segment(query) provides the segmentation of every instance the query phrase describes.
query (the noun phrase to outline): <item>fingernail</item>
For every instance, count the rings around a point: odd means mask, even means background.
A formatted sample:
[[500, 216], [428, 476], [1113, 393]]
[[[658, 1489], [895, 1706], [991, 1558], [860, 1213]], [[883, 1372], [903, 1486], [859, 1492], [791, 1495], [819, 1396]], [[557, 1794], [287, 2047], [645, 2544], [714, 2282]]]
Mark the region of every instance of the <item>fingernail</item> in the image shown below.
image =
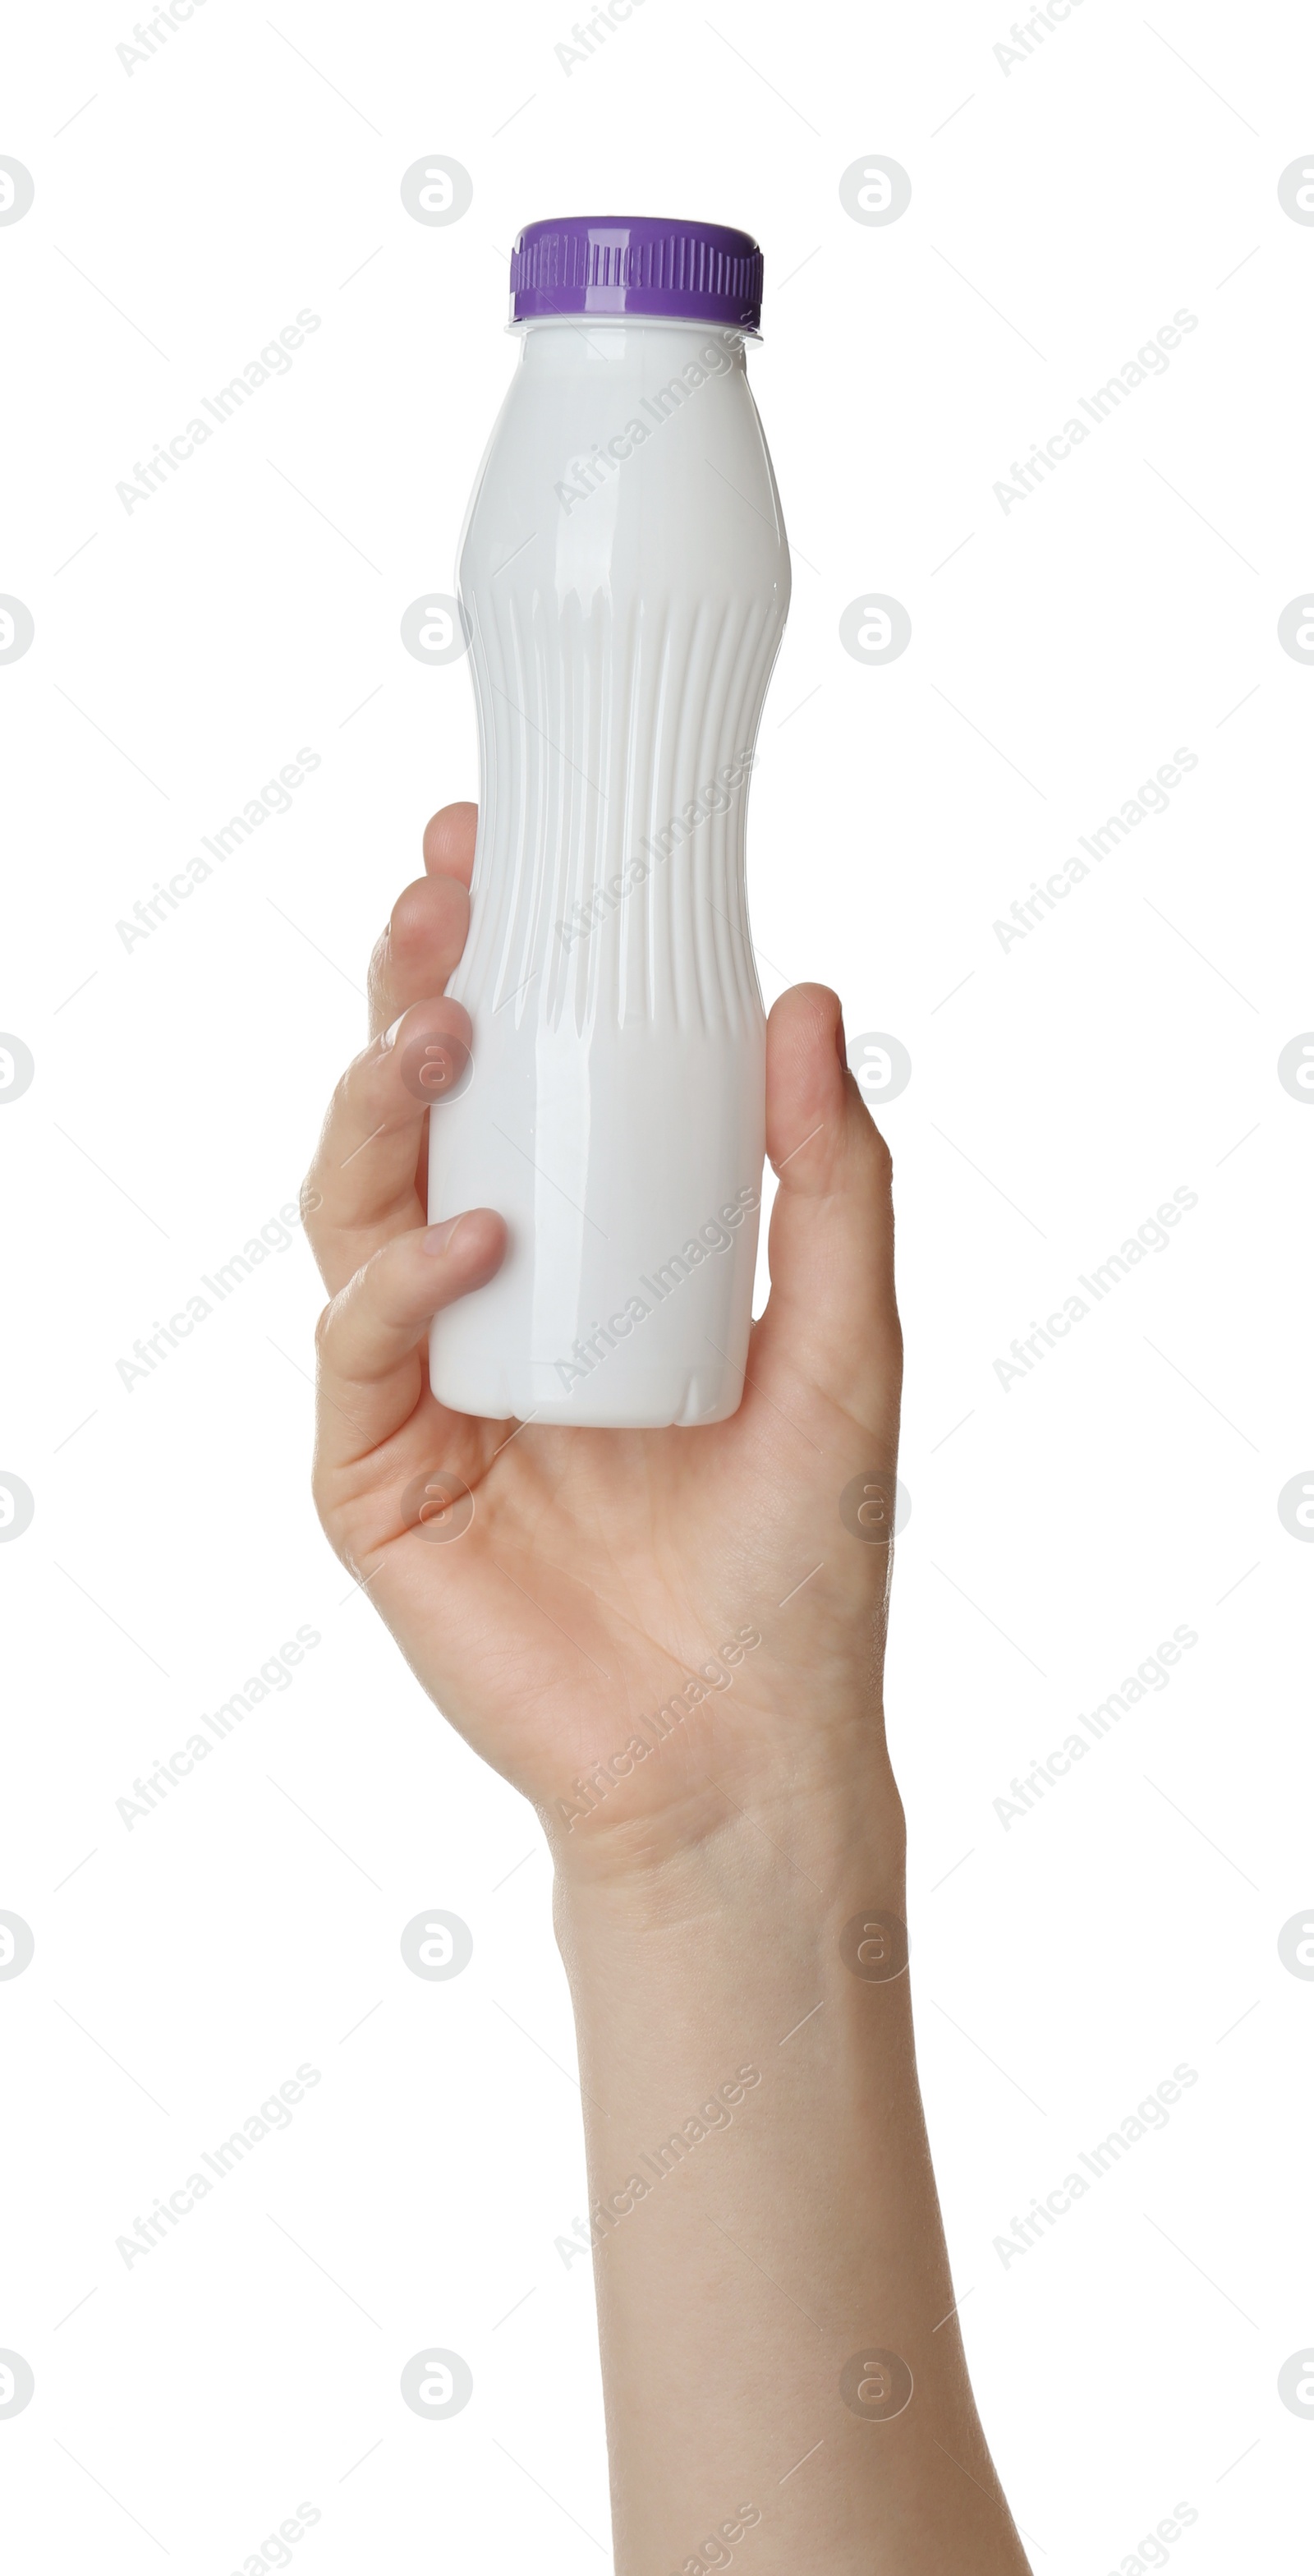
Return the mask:
[[405, 1014], [403, 1013], [385, 1030], [379, 1041], [379, 1049], [381, 1054], [389, 1051], [394, 1045]]
[[449, 1250], [458, 1229], [464, 1221], [464, 1213], [427, 1228], [422, 1238], [422, 1248], [431, 1255], [443, 1254]]

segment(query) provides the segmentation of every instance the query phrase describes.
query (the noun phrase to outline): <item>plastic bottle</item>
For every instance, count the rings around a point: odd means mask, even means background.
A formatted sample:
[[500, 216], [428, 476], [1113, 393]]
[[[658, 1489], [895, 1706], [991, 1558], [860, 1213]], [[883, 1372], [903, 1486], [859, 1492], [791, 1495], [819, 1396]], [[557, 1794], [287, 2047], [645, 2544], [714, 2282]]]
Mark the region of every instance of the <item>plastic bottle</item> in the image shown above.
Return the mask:
[[523, 335], [519, 364], [480, 470], [461, 541], [459, 592], [477, 699], [482, 784], [469, 939], [451, 990], [472, 1015], [472, 1065], [430, 1117], [429, 1219], [490, 1205], [509, 1221], [508, 1255], [495, 1280], [435, 1318], [430, 1379], [440, 1401], [473, 1415], [616, 1427], [710, 1424], [738, 1408], [747, 1353], [764, 1148], [764, 1016], [748, 928], [744, 874], [746, 800], [758, 720], [789, 604], [790, 565], [778, 494], [744, 359], [760, 315], [762, 255], [750, 236], [721, 226], [634, 218], [581, 218], [528, 226], [513, 250], [511, 325]]

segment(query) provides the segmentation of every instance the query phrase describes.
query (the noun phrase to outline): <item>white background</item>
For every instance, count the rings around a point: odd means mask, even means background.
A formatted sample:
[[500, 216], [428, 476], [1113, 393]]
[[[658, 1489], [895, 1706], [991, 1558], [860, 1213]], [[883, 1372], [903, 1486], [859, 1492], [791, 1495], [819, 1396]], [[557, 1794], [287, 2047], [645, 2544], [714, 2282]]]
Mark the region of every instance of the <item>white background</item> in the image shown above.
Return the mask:
[[[608, 2565], [605, 2463], [588, 2266], [555, 2250], [585, 2200], [572, 2037], [537, 1821], [445, 1728], [319, 1536], [306, 1493], [315, 1276], [299, 1234], [131, 1390], [115, 1363], [296, 1194], [331, 1080], [361, 1039], [365, 958], [437, 804], [477, 790], [469, 674], [407, 657], [398, 621], [428, 583], [449, 591], [466, 493], [510, 370], [504, 263], [519, 224], [564, 211], [694, 214], [752, 228], [766, 254], [765, 338], [750, 361], [795, 550], [795, 600], [765, 719], [748, 839], [764, 992], [804, 975], [837, 985], [850, 1031], [900, 1035], [914, 1078], [887, 1115], [896, 1161], [909, 1393], [889, 1709], [911, 1832], [911, 1914], [921, 2068], [968, 2348], [988, 2434], [1037, 2570], [1105, 2576], [1183, 2499], [1199, 2516], [1165, 2554], [1195, 2576], [1294, 2562], [1297, 2483], [1314, 2439], [1276, 2391], [1314, 2316], [1292, 2258], [1308, 2203], [1310, 1986], [1281, 1965], [1277, 1931], [1311, 1896], [1299, 1625], [1314, 1558], [1278, 1521], [1277, 1492], [1310, 1462], [1308, 1166], [1314, 1119], [1277, 1081], [1278, 1049], [1313, 1022], [1306, 768], [1313, 674], [1279, 647], [1276, 620], [1311, 573], [1308, 321], [1314, 234], [1281, 211], [1278, 174], [1306, 150], [1314, 31], [1295, 9], [1088, 0], [1008, 69], [1003, 11], [640, 7], [583, 66], [557, 61], [571, 28], [545, 9], [208, 3], [129, 73], [127, 20], [76, 2], [7, 24], [1, 145], [35, 176], [33, 209], [1, 234], [10, 475], [0, 586], [32, 609], [35, 644], [0, 673], [8, 796], [3, 1025], [33, 1050], [36, 1080], [0, 1112], [8, 1238], [3, 1465], [35, 1493], [33, 1526], [0, 1553], [8, 1637], [0, 1902], [34, 1927], [34, 1962], [0, 1989], [7, 2077], [2, 2345], [31, 2363], [36, 2397], [0, 2429], [12, 2561], [27, 2575], [240, 2567], [303, 2499], [321, 2512], [291, 2555], [314, 2571]], [[131, 1832], [114, 1802], [303, 1623], [322, 1636], [289, 1687]], [[114, 2241], [305, 2061], [322, 2074], [291, 2123], [129, 2271]], [[114, 489], [303, 307], [322, 317], [293, 366], [130, 514]], [[1006, 1830], [992, 1802], [1181, 1623], [1199, 1644], [1082, 1766]], [[991, 926], [1184, 744], [1199, 766], [1052, 919], [1005, 952]], [[992, 2241], [1181, 2062], [1198, 2073], [1169, 2122], [1007, 2268]], [[114, 926], [306, 744], [322, 759], [283, 814], [130, 952]], [[1179, 1187], [1199, 1206], [1025, 1381], [1002, 1388], [992, 1363]], [[1183, 306], [1198, 328], [1040, 490], [1005, 514], [992, 488]], [[428, 2337], [468, 2358], [475, 2397], [447, 2424], [416, 2419], [397, 2380]], [[907, 605], [912, 646], [884, 669], [848, 657], [837, 624], [866, 583]], [[470, 1923], [474, 1962], [448, 1984], [408, 1973], [400, 1927], [434, 1905]], [[403, 210], [401, 172], [434, 151], [471, 172], [470, 213], [431, 230]], [[869, 229], [840, 206], [841, 172], [876, 151], [912, 174], [908, 213]]]

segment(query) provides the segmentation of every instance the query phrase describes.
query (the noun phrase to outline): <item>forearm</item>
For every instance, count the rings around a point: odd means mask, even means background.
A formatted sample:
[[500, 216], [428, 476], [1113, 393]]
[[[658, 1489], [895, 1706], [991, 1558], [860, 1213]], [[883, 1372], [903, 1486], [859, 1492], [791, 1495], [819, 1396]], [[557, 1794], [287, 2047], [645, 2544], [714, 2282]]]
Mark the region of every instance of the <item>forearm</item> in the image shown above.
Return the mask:
[[659, 2576], [717, 2564], [759, 2576], [823, 2567], [827, 2576], [1019, 2576], [1026, 2564], [990, 2466], [966, 2378], [916, 2079], [907, 1973], [898, 1944], [904, 1909], [902, 1815], [881, 1754], [864, 1779], [790, 1790], [642, 1876], [558, 1874], [558, 1926], [577, 2010], [618, 2576]]

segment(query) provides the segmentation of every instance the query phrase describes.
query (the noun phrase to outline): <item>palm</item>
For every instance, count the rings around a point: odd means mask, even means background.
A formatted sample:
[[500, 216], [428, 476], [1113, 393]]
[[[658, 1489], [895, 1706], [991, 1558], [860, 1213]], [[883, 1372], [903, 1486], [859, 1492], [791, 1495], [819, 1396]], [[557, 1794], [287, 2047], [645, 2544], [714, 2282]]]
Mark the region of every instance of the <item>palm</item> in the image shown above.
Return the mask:
[[[446, 1412], [424, 1388], [409, 1421], [373, 1455], [371, 1481], [344, 1510], [333, 1532], [425, 1687], [484, 1755], [552, 1816], [613, 1795], [604, 1765], [663, 1726], [659, 1758], [634, 1761], [612, 1818], [633, 1826], [746, 1775], [759, 1712], [781, 1705], [816, 1666], [826, 1628], [842, 1633], [854, 1586], [878, 1573], [838, 1519], [836, 1467], [823, 1433], [846, 1460], [862, 1450], [861, 1427], [834, 1420], [809, 1388], [797, 1386], [784, 1415], [754, 1386], [734, 1419], [700, 1433], [577, 1431], [484, 1422]], [[398, 1505], [439, 1468], [425, 1518], [398, 1530]]]

